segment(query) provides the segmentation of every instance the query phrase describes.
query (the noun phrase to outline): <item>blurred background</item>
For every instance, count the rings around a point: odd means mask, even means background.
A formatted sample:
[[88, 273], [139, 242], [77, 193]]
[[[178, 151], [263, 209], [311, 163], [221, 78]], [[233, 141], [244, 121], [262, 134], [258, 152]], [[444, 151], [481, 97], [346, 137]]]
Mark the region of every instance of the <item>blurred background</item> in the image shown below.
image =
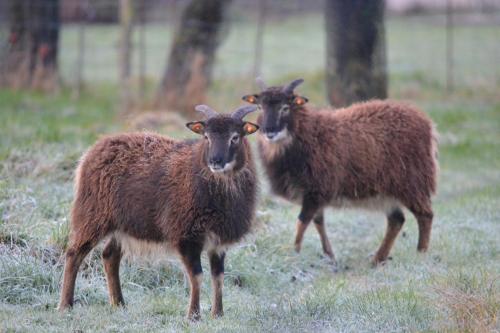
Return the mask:
[[5, 88], [42, 90], [47, 92], [67, 90], [77, 97], [85, 92], [113, 94], [119, 109], [127, 111], [153, 109], [192, 113], [193, 105], [209, 101], [225, 109], [234, 107], [237, 99], [229, 99], [254, 88], [253, 79], [259, 75], [271, 83], [282, 83], [287, 79], [304, 76], [307, 84], [318, 92], [312, 100], [319, 104], [345, 105], [357, 100], [400, 94], [411, 99], [420, 85], [433, 86], [445, 96], [456, 89], [482, 90], [496, 88], [500, 75], [499, 57], [500, 51], [498, 28], [500, 20], [500, 2], [493, 0], [377, 0], [368, 3], [343, 1], [215, 0], [211, 1], [155, 0], [136, 1], [132, 0], [0, 0], [0, 85]]
[[[177, 138], [194, 137], [183, 125], [196, 117], [193, 106], [203, 102], [225, 113], [242, 104], [241, 95], [257, 92], [254, 79], [260, 75], [268, 85], [281, 85], [299, 77], [306, 79], [297, 91], [309, 98], [309, 105], [338, 107], [373, 98], [389, 98], [412, 102], [432, 117], [440, 134], [439, 151], [440, 172], [438, 193], [434, 201], [435, 220], [429, 255], [416, 256], [417, 227], [411, 216], [392, 252], [393, 258], [383, 269], [370, 269], [367, 257], [383, 239], [384, 217], [359, 211], [328, 211], [326, 217], [330, 238], [339, 261], [339, 270], [332, 275], [331, 267], [322, 261], [316, 234], [308, 233], [299, 257], [292, 252], [293, 225], [300, 208], [271, 196], [261, 169], [262, 193], [257, 216], [260, 227], [252, 237], [230, 251], [227, 262], [225, 291], [226, 318], [201, 322], [197, 328], [201, 331], [292, 331], [454, 331], [483, 332], [500, 330], [498, 315], [500, 311], [500, 110], [500, 0], [35, 0], [0, 0], [0, 331], [131, 331], [160, 330], [183, 331], [191, 328], [182, 321], [187, 293], [179, 265], [122, 265], [123, 289], [129, 308], [112, 311], [107, 305], [107, 293], [98, 251], [88, 257], [78, 281], [76, 315], [60, 316], [55, 312], [68, 230], [74, 168], [83, 152], [102, 135], [123, 131], [152, 130]], [[208, 314], [208, 287], [202, 296], [203, 317]]]

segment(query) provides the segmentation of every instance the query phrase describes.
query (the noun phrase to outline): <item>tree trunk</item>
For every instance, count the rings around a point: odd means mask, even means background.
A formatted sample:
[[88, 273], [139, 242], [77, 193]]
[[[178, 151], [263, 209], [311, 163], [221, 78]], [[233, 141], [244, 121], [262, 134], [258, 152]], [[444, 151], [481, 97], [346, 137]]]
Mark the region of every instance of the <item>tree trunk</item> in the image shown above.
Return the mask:
[[58, 78], [57, 73], [58, 61], [58, 48], [60, 24], [59, 9], [59, 0], [46, 0], [42, 2], [35, 0], [33, 6], [34, 24], [32, 32], [32, 41], [33, 39], [32, 52], [35, 60], [32, 64], [33, 78], [32, 83], [32, 87], [47, 90], [52, 90], [58, 86]]
[[387, 85], [384, 19], [384, 0], [326, 0], [326, 8], [325, 12], [327, 44], [327, 59], [326, 82], [328, 99], [331, 104], [338, 107], [349, 105], [354, 102], [387, 97]]
[[10, 0], [8, 4], [9, 30], [8, 45], [7, 49], [2, 50], [0, 78], [0, 85], [4, 87], [19, 88], [25, 86], [30, 80], [31, 75], [29, 70], [30, 64], [30, 44], [28, 18], [29, 4], [27, 0]]
[[0, 85], [16, 88], [33, 88], [45, 90], [51, 90], [58, 86], [57, 67], [59, 32], [60, 28], [59, 9], [59, 0], [46, 0], [42, 2], [34, 0], [9, 0], [9, 22], [10, 30], [7, 50], [2, 55]]
[[214, 61], [215, 52], [221, 41], [224, 20], [230, 0], [192, 0], [187, 6], [182, 15], [180, 25], [175, 36], [164, 75], [157, 97], [157, 106], [189, 114], [194, 113], [194, 106], [205, 101], [207, 88], [210, 83]]

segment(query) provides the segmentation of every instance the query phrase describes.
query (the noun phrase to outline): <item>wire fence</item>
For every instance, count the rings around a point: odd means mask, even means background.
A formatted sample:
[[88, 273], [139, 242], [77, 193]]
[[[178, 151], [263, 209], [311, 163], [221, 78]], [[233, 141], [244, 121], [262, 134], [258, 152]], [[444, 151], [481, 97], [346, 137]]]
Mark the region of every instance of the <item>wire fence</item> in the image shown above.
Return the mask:
[[[391, 79], [410, 77], [427, 83], [443, 86], [497, 86], [500, 81], [500, 70], [498, 64], [500, 57], [500, 6], [494, 1], [479, 1], [451, 0], [438, 2], [393, 0], [387, 2], [386, 32], [389, 75]], [[324, 0], [304, 1], [236, 0], [231, 3], [223, 41], [217, 53], [214, 70], [214, 80], [246, 80], [250, 82], [255, 74], [261, 74], [271, 81], [288, 75], [321, 75], [325, 66]], [[120, 39], [122, 28], [119, 23], [120, 1], [110, 0], [59, 0], [59, 14], [61, 19], [57, 60], [58, 76], [63, 84], [79, 91], [83, 88], [101, 84], [119, 85], [120, 80]], [[189, 0], [146, 0], [133, 2], [130, 59], [130, 77], [140, 94], [158, 84], [164, 72], [172, 40], [182, 12]], [[12, 1], [0, 0], [0, 56], [12, 46], [10, 11]], [[39, 6], [47, 5], [48, 1], [36, 1]]]

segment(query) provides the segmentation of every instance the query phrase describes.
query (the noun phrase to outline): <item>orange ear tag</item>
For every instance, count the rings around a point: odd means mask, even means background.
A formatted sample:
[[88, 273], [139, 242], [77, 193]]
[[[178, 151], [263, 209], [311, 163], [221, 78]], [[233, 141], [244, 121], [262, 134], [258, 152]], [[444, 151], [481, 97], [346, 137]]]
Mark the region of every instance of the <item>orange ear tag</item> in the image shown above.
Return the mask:
[[202, 131], [203, 127], [201, 124], [197, 123], [198, 124], [194, 124], [192, 127], [192, 129], [194, 132], [198, 132], [198, 133]]
[[256, 131], [256, 127], [254, 125], [247, 123], [244, 125], [244, 129], [245, 133], [251, 134], [255, 132]]

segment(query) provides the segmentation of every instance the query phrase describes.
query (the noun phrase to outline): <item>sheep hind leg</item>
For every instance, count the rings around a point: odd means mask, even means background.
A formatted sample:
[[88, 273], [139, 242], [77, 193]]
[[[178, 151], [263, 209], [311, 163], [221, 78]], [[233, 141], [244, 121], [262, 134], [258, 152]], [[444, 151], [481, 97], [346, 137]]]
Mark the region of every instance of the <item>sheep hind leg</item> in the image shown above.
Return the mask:
[[317, 212], [320, 207], [314, 199], [309, 196], [305, 195], [303, 201], [302, 207], [296, 225], [296, 234], [294, 246], [297, 253], [300, 252], [303, 239], [306, 230], [309, 224]]
[[122, 256], [121, 248], [120, 244], [114, 236], [108, 242], [105, 247], [102, 254], [103, 265], [105, 271], [109, 294], [110, 304], [113, 306], [126, 305], [122, 294], [120, 283], [119, 274], [119, 269], [120, 263]]
[[299, 219], [296, 223], [296, 234], [294, 244], [295, 251], [298, 253], [301, 251], [301, 248], [304, 235], [309, 223], [305, 223], [303, 222]]
[[419, 236], [417, 248], [418, 252], [426, 252], [429, 246], [430, 239], [433, 219], [433, 214], [432, 209], [429, 208], [423, 211], [412, 211], [415, 216], [417, 220], [419, 231]]
[[394, 208], [387, 216], [387, 226], [386, 233], [383, 240], [372, 261], [375, 266], [387, 260], [391, 249], [393, 246], [394, 242], [398, 235], [405, 221], [405, 216], [400, 208]]

